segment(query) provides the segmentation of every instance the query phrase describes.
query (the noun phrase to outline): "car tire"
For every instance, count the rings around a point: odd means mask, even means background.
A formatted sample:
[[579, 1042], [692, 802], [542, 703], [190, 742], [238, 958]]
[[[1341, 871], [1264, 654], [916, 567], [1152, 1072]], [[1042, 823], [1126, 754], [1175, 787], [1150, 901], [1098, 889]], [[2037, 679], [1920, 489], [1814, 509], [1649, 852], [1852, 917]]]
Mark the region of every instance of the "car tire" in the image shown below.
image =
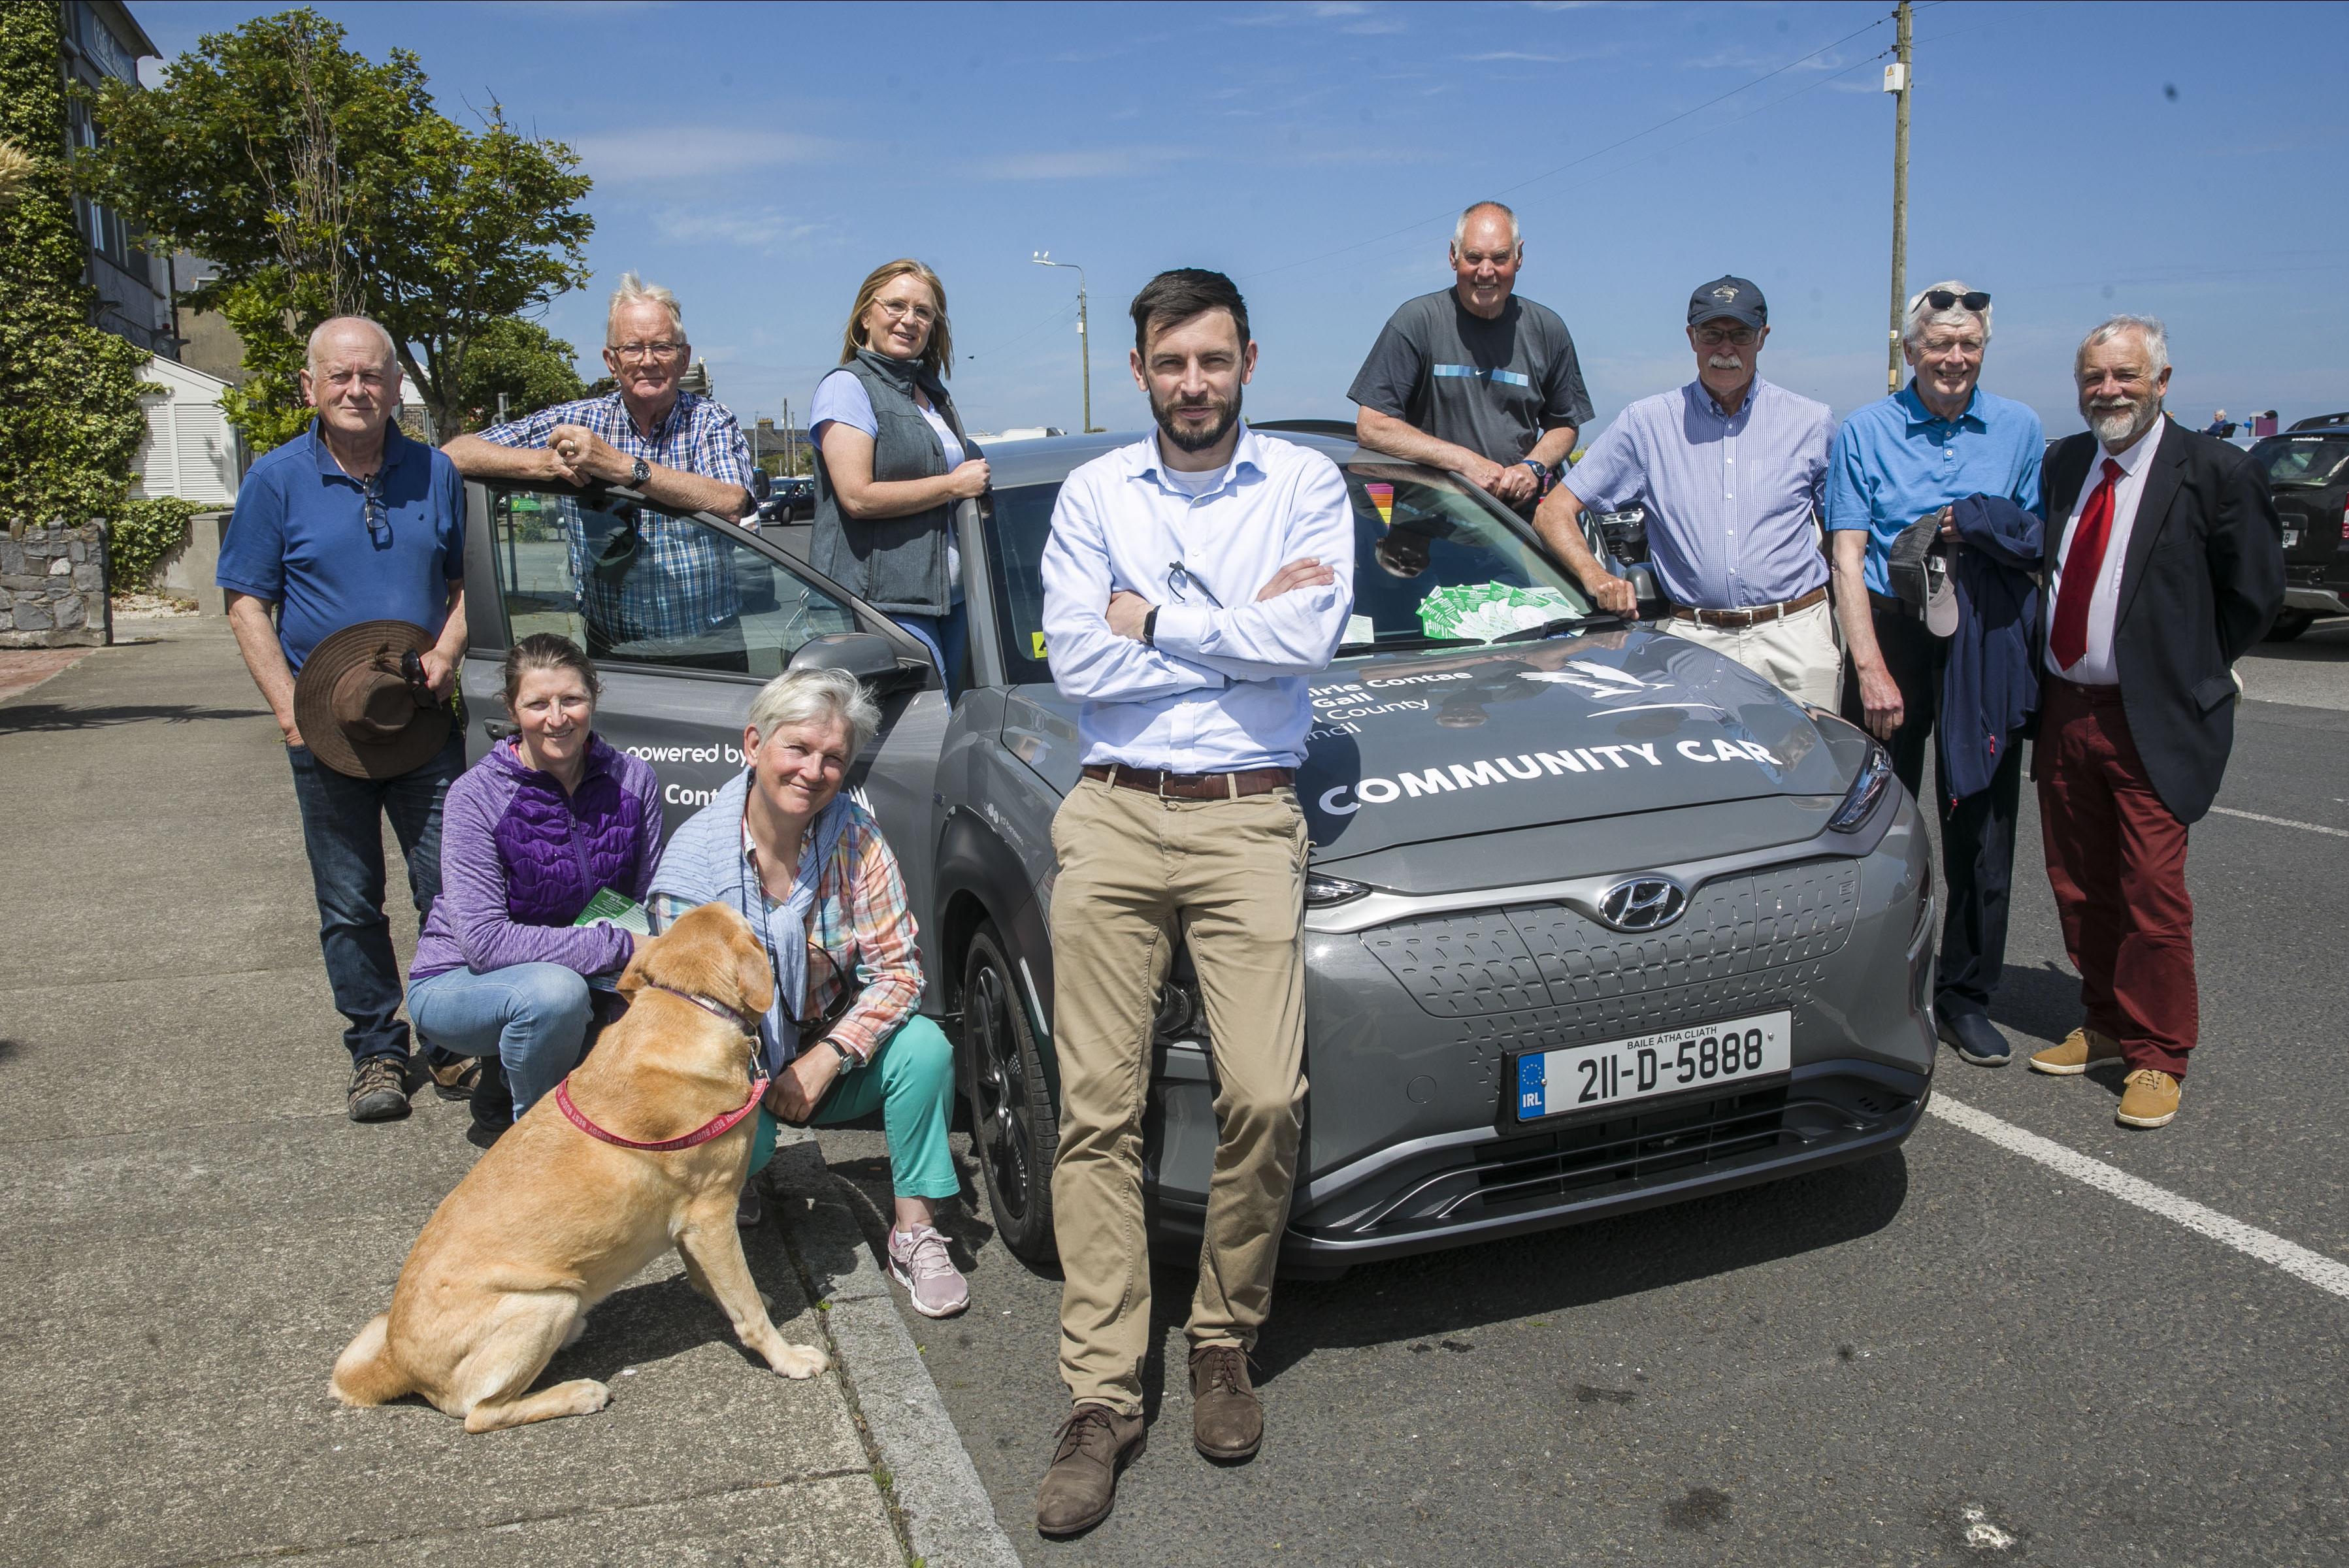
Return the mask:
[[2317, 617], [2315, 612], [2286, 610], [2280, 613], [2267, 633], [2265, 640], [2275, 642], [2288, 642], [2296, 639], [2310, 627]]
[[983, 923], [973, 934], [965, 961], [960, 1059], [965, 1094], [970, 1104], [974, 1156], [979, 1165], [998, 1236], [1013, 1254], [1032, 1266], [1057, 1265], [1051, 1202], [1051, 1172], [1057, 1148], [1057, 1112], [1032, 1025], [999, 933], [992, 923]]

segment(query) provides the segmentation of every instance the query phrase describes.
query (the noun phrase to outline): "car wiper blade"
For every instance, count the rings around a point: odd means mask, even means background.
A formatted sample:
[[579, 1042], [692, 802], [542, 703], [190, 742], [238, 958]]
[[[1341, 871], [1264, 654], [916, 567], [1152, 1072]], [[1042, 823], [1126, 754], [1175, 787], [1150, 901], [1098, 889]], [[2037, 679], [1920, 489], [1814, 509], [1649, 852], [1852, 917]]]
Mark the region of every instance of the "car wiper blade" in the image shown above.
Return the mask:
[[1617, 628], [1627, 627], [1632, 624], [1619, 614], [1607, 612], [1589, 614], [1556, 618], [1536, 626], [1504, 634], [1494, 641], [1498, 644], [1544, 639], [1568, 631], [1598, 627]]
[[1483, 645], [1474, 639], [1436, 637], [1424, 635], [1380, 640], [1369, 643], [1358, 642], [1341, 645], [1337, 651], [1340, 655], [1350, 652], [1375, 653]]

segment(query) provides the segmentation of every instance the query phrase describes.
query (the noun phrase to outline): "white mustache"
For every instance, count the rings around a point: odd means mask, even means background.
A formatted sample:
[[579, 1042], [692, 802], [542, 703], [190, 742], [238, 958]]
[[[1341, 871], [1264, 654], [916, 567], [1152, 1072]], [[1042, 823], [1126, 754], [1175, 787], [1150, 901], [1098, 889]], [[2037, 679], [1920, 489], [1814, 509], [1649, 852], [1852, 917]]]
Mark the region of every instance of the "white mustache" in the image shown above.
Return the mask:
[[1734, 355], [1724, 356], [1716, 355], [1708, 358], [1708, 367], [1723, 370], [1739, 370], [1744, 368], [1742, 358]]

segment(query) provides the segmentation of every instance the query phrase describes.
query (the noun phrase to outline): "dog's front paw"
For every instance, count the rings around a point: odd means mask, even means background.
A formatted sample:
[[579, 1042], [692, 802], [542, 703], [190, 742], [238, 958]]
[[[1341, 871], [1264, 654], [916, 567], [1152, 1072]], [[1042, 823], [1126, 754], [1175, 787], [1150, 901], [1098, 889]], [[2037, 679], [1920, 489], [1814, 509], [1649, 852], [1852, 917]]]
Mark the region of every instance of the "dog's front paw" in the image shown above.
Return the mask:
[[812, 1377], [829, 1369], [833, 1361], [827, 1353], [815, 1347], [785, 1344], [771, 1358], [771, 1367], [780, 1375], [795, 1380]]

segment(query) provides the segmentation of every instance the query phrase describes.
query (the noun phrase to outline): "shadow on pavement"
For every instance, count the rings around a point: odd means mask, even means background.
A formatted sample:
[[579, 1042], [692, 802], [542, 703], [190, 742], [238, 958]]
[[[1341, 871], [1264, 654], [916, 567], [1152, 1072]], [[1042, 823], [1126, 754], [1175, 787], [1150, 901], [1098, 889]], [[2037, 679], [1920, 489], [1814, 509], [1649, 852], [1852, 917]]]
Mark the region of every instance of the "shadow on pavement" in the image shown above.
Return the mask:
[[107, 727], [136, 723], [160, 721], [175, 725], [218, 719], [241, 719], [270, 717], [267, 708], [222, 708], [180, 705], [128, 705], [86, 708], [50, 703], [29, 703], [0, 707], [0, 732], [57, 732]]

